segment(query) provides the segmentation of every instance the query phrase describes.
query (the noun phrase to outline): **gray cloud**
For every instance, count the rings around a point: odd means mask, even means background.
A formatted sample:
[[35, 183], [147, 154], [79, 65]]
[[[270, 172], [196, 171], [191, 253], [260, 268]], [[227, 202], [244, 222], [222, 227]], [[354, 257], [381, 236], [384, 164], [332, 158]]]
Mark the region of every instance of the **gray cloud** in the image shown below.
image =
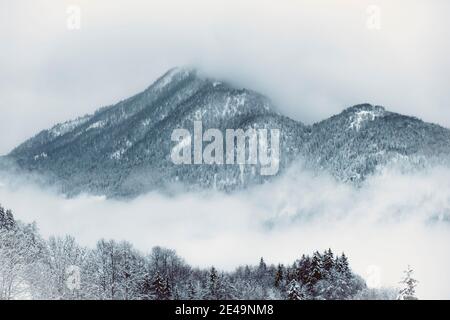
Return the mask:
[[[39, 1], [1, 2], [2, 19], [0, 61], [0, 109], [2, 121], [0, 128], [0, 154], [5, 153], [27, 137], [57, 122], [76, 117], [129, 96], [145, 88], [168, 68], [177, 65], [195, 65], [211, 75], [231, 80], [239, 85], [258, 90], [270, 96], [285, 114], [309, 124], [339, 112], [347, 106], [363, 102], [386, 105], [390, 110], [420, 117], [450, 127], [449, 91], [447, 87], [450, 68], [448, 39], [450, 27], [446, 15], [450, 5], [447, 1], [387, 1], [348, 1], [345, 5], [331, 0], [307, 1], [294, 0], [276, 1], [269, 0], [233, 1], [218, 0], [166, 1], [139, 1], [75, 0], [67, 1], [47, 0]], [[73, 4], [81, 7], [81, 29], [69, 31], [66, 26], [67, 6]], [[369, 3], [380, 7], [380, 30], [371, 30], [366, 27]]]

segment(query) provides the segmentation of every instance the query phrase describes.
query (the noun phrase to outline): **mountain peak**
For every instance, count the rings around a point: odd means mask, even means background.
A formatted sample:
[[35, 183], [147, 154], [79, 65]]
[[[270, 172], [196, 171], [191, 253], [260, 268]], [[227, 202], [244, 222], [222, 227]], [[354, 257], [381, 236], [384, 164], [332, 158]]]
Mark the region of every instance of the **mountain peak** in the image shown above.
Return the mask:
[[373, 105], [368, 103], [365, 103], [361, 104], [355, 105], [344, 110], [345, 113], [357, 113], [362, 111], [379, 113], [383, 113], [386, 111], [384, 107], [377, 105]]
[[151, 88], [158, 89], [162, 89], [166, 87], [175, 81], [180, 81], [185, 79], [189, 77], [190, 76], [196, 76], [197, 74], [197, 70], [193, 68], [185, 67], [175, 67], [170, 69], [154, 82], [150, 87]]
[[368, 122], [373, 121], [378, 118], [383, 117], [386, 113], [385, 107], [379, 106], [366, 103], [364, 104], [360, 104], [350, 107], [346, 109], [341, 113], [344, 117], [349, 119], [350, 123], [349, 128], [356, 131], [360, 131], [364, 124]]

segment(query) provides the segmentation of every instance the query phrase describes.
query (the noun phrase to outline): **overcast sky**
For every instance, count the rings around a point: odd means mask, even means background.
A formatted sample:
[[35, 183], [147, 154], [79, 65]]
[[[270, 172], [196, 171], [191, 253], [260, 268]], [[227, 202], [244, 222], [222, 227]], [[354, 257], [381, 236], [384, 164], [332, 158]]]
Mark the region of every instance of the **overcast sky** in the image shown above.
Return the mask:
[[[259, 0], [245, 1], [219, 0], [187, 1], [153, 0], [149, 1], [117, 0], [0, 0], [0, 154], [7, 153], [16, 145], [37, 132], [56, 123], [88, 113], [145, 89], [159, 76], [173, 66], [194, 65], [209, 74], [261, 92], [271, 97], [282, 112], [307, 124], [323, 119], [351, 105], [364, 102], [383, 105], [390, 110], [418, 117], [450, 127], [450, 34], [450, 2], [445, 0], [371, 0], [336, 1], [326, 0]], [[73, 11], [67, 12], [72, 4], [81, 9], [80, 29], [70, 29], [67, 25]]]

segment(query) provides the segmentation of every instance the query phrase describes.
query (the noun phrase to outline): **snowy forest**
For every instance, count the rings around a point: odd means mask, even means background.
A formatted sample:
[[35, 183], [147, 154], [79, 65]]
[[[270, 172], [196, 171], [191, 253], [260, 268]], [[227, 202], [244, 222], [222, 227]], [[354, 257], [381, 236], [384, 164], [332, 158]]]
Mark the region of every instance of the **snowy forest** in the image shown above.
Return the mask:
[[239, 299], [251, 300], [286, 299], [292, 300], [331, 299], [415, 299], [415, 288], [417, 281], [412, 278], [412, 270], [408, 268], [400, 290], [391, 288], [377, 289], [369, 288], [361, 277], [352, 272], [348, 258], [344, 253], [337, 255], [328, 249], [321, 253], [317, 251], [311, 255], [301, 255], [298, 260], [289, 265], [281, 265], [267, 264], [262, 257], [255, 266], [239, 266], [232, 272], [221, 272], [214, 267], [203, 269], [191, 267], [172, 250], [155, 246], [148, 254], [143, 254], [137, 250], [128, 242], [117, 242], [113, 240], [99, 240], [95, 248], [91, 249], [80, 246], [72, 236], [52, 237], [46, 241], [40, 236], [36, 224], [26, 224], [14, 219], [13, 213], [0, 206], [0, 300], [21, 299], [52, 299], [77, 300], [81, 299], [98, 300], [194, 300]]

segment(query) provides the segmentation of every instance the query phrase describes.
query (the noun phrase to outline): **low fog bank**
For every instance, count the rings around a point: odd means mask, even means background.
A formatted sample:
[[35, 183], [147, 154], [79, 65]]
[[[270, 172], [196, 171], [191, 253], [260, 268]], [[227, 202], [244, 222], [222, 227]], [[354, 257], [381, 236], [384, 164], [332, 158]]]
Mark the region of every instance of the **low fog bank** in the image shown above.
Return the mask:
[[417, 290], [419, 298], [450, 298], [450, 277], [447, 272], [450, 268], [450, 168], [436, 168], [414, 174], [404, 175], [388, 170], [368, 179], [363, 187], [357, 188], [340, 183], [325, 175], [316, 175], [294, 167], [289, 172], [272, 183], [256, 187], [248, 191], [230, 195], [210, 192], [198, 193], [186, 193], [171, 197], [154, 193], [126, 202], [84, 195], [71, 199], [66, 199], [51, 192], [32, 186], [16, 186], [12, 188], [0, 177], [0, 203], [12, 209], [17, 219], [27, 222], [36, 221], [43, 236], [73, 234], [82, 245], [93, 246], [101, 238], [131, 241], [140, 251], [147, 252], [156, 245], [173, 248], [191, 264], [201, 266], [216, 266], [229, 271], [240, 264], [256, 263], [261, 256], [271, 263], [290, 263], [302, 254], [331, 247], [335, 252], [345, 251], [350, 258], [351, 266], [373, 286], [397, 286], [407, 265], [413, 265], [416, 277], [420, 282]]

